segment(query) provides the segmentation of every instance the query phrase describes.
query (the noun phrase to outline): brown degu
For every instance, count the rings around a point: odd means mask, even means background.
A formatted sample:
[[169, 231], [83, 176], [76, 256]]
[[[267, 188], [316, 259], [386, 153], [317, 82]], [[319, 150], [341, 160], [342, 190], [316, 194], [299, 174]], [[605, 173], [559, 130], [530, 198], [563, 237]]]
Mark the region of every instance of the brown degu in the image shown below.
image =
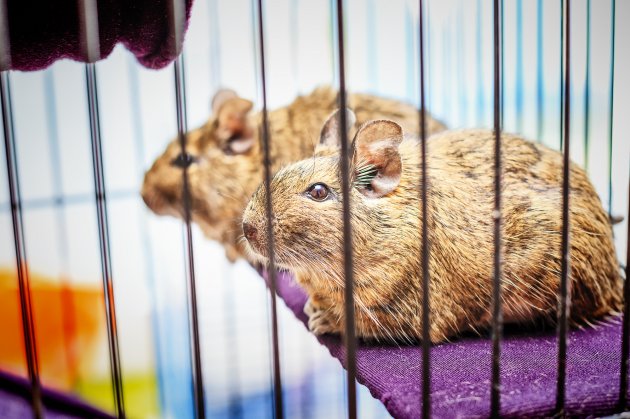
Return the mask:
[[[354, 290], [357, 336], [384, 341], [417, 341], [422, 335], [421, 209], [420, 194], [421, 170], [419, 139], [404, 135], [401, 125], [384, 119], [362, 124], [352, 142], [351, 224], [354, 253]], [[493, 260], [494, 134], [488, 130], [465, 130], [440, 133], [427, 140], [428, 222], [430, 245], [430, 340], [437, 344], [465, 331], [480, 332], [491, 324]], [[313, 333], [344, 333], [344, 299], [342, 199], [339, 152], [332, 151], [338, 130], [336, 118], [328, 121], [322, 132], [323, 144], [312, 157], [279, 170], [270, 183], [276, 264], [292, 273], [310, 297], [305, 309]], [[562, 154], [514, 135], [502, 134], [502, 177], [503, 315], [506, 323], [535, 324], [555, 322], [560, 271]], [[571, 325], [585, 325], [619, 312], [622, 306], [622, 282], [614, 248], [611, 224], [585, 171], [573, 163], [570, 168], [570, 267]], [[265, 189], [261, 185], [247, 206], [243, 218], [243, 231], [252, 257], [266, 263]]]
[[[249, 199], [263, 177], [262, 152], [259, 131], [261, 113], [252, 111], [253, 102], [239, 97], [231, 90], [222, 90], [215, 95], [212, 105], [212, 115], [206, 124], [188, 133], [186, 153], [182, 155], [179, 142], [174, 140], [146, 173], [142, 190], [142, 196], [147, 206], [156, 214], [183, 217], [184, 210], [182, 196], [183, 169], [187, 168], [188, 172], [192, 221], [198, 223], [207, 238], [223, 243], [228, 259], [233, 261], [244, 255], [237, 241], [241, 233], [241, 215]], [[299, 97], [288, 106], [269, 112], [272, 174], [281, 167], [312, 155], [318, 140], [318, 134], [323, 123], [336, 107], [337, 92], [329, 87], [322, 87], [305, 96]], [[413, 106], [396, 101], [365, 94], [350, 94], [349, 105], [355, 112], [360, 123], [376, 118], [386, 118], [395, 120], [412, 133], [418, 131], [418, 111]], [[428, 132], [437, 132], [443, 130], [445, 126], [429, 117]]]

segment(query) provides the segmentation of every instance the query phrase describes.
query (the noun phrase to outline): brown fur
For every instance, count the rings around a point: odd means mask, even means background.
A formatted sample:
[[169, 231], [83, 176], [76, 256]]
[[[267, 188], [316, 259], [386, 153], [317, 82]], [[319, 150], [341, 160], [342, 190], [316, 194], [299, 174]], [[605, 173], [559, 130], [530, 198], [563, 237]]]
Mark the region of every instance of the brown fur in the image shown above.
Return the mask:
[[[430, 336], [432, 342], [442, 342], [466, 330], [479, 331], [490, 325], [493, 265], [494, 137], [492, 131], [467, 130], [436, 134], [428, 142], [431, 325]], [[402, 162], [400, 182], [392, 192], [375, 198], [356, 187], [351, 190], [354, 263], [356, 327], [359, 337], [411, 342], [421, 336], [421, 300], [420, 145], [415, 138], [405, 138], [398, 148]], [[560, 268], [562, 157], [559, 152], [506, 133], [503, 138], [502, 231], [503, 255], [503, 305], [505, 322], [524, 323], [541, 320], [551, 323], [555, 322]], [[280, 171], [271, 183], [277, 264], [292, 271], [311, 298], [304, 311], [309, 315], [309, 327], [317, 334], [343, 332], [343, 290], [342, 209], [338, 154], [327, 152], [294, 164]], [[571, 324], [584, 325], [619, 311], [622, 305], [620, 275], [614, 247], [610, 222], [592, 185], [581, 168], [572, 163], [570, 206]], [[264, 190], [260, 187], [246, 208], [244, 220], [264, 232]], [[304, 192], [315, 182], [323, 182], [331, 188], [334, 197], [322, 203], [309, 199]], [[265, 235], [261, 233], [251, 242], [250, 251], [262, 261], [266, 260]], [[361, 158], [355, 155], [355, 166]]]
[[[243, 256], [243, 250], [236, 240], [241, 234], [241, 214], [250, 197], [262, 180], [263, 171], [261, 146], [258, 131], [261, 115], [257, 113], [242, 115], [243, 122], [236, 113], [229, 113], [220, 121], [216, 114], [202, 127], [189, 132], [187, 139], [187, 152], [197, 159], [188, 169], [192, 210], [192, 220], [198, 224], [208, 238], [221, 242], [225, 247], [227, 257], [232, 261]], [[272, 173], [286, 165], [311, 155], [319, 138], [319, 131], [325, 119], [336, 107], [336, 92], [328, 87], [322, 87], [303, 97], [299, 97], [288, 106], [269, 112]], [[145, 176], [142, 195], [148, 207], [158, 215], [170, 215], [183, 218], [182, 183], [182, 169], [171, 164], [180, 153], [180, 145], [175, 139], [155, 162]], [[356, 113], [359, 124], [373, 118], [384, 117], [396, 120], [411, 132], [418, 132], [418, 112], [413, 106], [396, 101], [365, 94], [350, 94], [349, 105]], [[253, 146], [243, 154], [229, 154], [228, 129], [238, 129], [253, 136]], [[444, 125], [429, 117], [428, 132], [443, 131]], [[244, 99], [240, 99], [231, 106], [245, 108], [249, 102]], [[235, 128], [241, 125], [244, 121], [245, 127]]]

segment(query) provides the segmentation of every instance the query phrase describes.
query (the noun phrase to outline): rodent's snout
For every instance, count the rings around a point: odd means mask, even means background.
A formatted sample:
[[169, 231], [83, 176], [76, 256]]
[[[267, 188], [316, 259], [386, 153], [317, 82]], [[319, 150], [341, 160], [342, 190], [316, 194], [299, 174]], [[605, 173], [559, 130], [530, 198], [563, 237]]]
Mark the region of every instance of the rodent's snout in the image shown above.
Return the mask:
[[253, 226], [253, 225], [246, 221], [244, 221], [242, 227], [243, 227], [243, 231], [245, 238], [251, 243], [249, 244], [254, 244], [254, 242], [256, 242], [258, 234], [257, 228]]

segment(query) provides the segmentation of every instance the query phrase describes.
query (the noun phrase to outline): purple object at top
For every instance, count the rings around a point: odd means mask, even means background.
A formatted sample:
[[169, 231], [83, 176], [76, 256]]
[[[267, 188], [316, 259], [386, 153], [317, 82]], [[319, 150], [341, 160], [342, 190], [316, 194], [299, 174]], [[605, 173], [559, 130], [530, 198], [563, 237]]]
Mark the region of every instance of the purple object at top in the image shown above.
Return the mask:
[[[60, 58], [68, 58], [80, 61], [86, 61], [82, 46], [82, 37], [80, 28], [78, 6], [84, 0], [7, 0], [11, 64], [10, 69], [31, 71], [45, 68]], [[174, 0], [93, 0], [97, 3], [100, 47], [100, 58], [106, 58], [117, 43], [121, 43], [136, 56], [139, 62], [146, 67], [156, 69], [164, 67], [176, 58], [181, 45], [174, 45], [174, 35], [170, 33], [169, 10]], [[183, 40], [193, 0], [180, 0], [185, 2], [186, 23], [181, 29], [178, 39]]]
[[[566, 401], [567, 411], [570, 416], [591, 416], [615, 413], [619, 390], [621, 339], [621, 321], [614, 321], [591, 329], [570, 331], [568, 345]], [[462, 417], [488, 417], [490, 410], [491, 340], [477, 337], [468, 337], [454, 342], [434, 346], [431, 351], [432, 367], [432, 416], [439, 418]], [[555, 404], [557, 345], [555, 332], [531, 335], [508, 335], [503, 339], [501, 363], [501, 415], [505, 417], [538, 417], [551, 415]], [[360, 344], [357, 353], [357, 380], [368, 388], [373, 396], [383, 402], [388, 411], [396, 418], [419, 418], [421, 410], [421, 348], [411, 346], [381, 346]], [[306, 324], [307, 318], [302, 310], [307, 298], [305, 293], [288, 273], [278, 273], [278, 295], [302, 322]], [[343, 364], [345, 350], [338, 337], [326, 336], [317, 339]]]

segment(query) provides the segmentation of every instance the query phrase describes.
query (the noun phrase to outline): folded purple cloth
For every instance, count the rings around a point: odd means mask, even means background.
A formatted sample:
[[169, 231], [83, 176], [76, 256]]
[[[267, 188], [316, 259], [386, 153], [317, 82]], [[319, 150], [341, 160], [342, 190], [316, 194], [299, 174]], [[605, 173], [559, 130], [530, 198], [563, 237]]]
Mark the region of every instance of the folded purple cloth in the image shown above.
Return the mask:
[[[620, 371], [621, 329], [620, 320], [591, 329], [570, 331], [568, 344], [566, 401], [568, 414], [572, 416], [606, 415], [614, 413], [618, 397]], [[432, 412], [434, 417], [487, 417], [490, 411], [491, 341], [476, 337], [467, 337], [453, 342], [434, 346], [431, 353], [432, 365]], [[501, 415], [507, 417], [540, 417], [552, 415], [555, 402], [557, 350], [555, 332], [544, 334], [507, 334], [503, 342], [501, 363], [502, 401]], [[410, 346], [381, 346], [360, 344], [357, 353], [357, 380], [368, 388], [373, 396], [383, 402], [388, 411], [396, 418], [420, 418], [421, 404], [421, 349]], [[278, 294], [304, 324], [307, 320], [302, 309], [308, 297], [288, 273], [279, 273], [278, 278]], [[338, 337], [325, 336], [317, 339], [344, 365], [345, 350]]]
[[[43, 69], [59, 59], [68, 58], [80, 61], [86, 61], [82, 46], [78, 4], [84, 0], [62, 0], [56, 1], [34, 0], [7, 0], [11, 62], [10, 69], [31, 71]], [[169, 28], [169, 6], [173, 0], [94, 0], [97, 1], [100, 48], [100, 58], [106, 58], [117, 43], [121, 43], [136, 56], [139, 62], [146, 67], [156, 69], [164, 67], [174, 60], [181, 45], [174, 46], [174, 37]], [[193, 0], [185, 0], [187, 23]], [[187, 27], [186, 23], [177, 38], [181, 41]]]
[[[33, 417], [33, 413], [30, 398], [30, 384], [27, 379], [4, 372], [0, 371], [0, 417], [7, 419], [20, 419]], [[42, 394], [46, 418], [62, 418], [66, 419], [75, 418], [103, 418], [103, 419], [114, 418], [111, 415], [101, 411], [67, 394], [44, 388]]]

